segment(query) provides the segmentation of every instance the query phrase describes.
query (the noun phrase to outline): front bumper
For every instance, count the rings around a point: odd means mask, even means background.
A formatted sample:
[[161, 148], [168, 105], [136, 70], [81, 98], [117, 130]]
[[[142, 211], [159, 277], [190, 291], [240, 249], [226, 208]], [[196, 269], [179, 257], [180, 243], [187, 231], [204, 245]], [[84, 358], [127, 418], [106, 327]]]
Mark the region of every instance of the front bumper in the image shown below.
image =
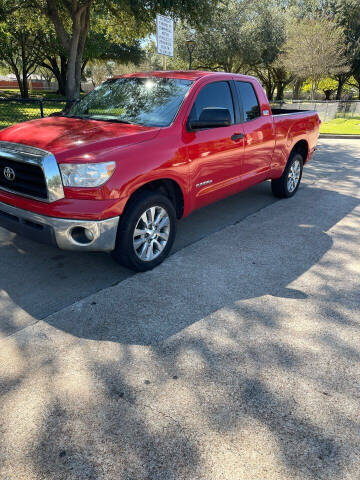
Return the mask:
[[119, 217], [115, 217], [100, 221], [88, 220], [78, 220], [58, 218], [41, 215], [0, 202], [0, 226], [18, 234], [39, 242], [54, 245], [63, 250], [98, 251], [110, 251], [114, 250], [115, 246]]

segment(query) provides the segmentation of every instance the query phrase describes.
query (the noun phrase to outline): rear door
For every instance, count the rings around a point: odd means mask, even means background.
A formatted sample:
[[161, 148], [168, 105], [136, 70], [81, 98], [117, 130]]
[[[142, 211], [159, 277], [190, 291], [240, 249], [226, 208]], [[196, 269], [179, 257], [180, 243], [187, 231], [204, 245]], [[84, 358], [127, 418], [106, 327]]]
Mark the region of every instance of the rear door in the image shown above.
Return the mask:
[[193, 207], [198, 208], [212, 202], [236, 192], [239, 177], [240, 167], [244, 148], [243, 131], [242, 125], [236, 124], [238, 112], [234, 107], [236, 95], [229, 81], [218, 81], [204, 85], [194, 100], [189, 119], [198, 119], [204, 108], [225, 108], [230, 111], [232, 122], [230, 126], [191, 131], [187, 130], [185, 135], [188, 146], [188, 157], [189, 157], [192, 188]]
[[245, 143], [243, 159], [241, 167], [241, 172], [242, 182], [250, 184], [259, 182], [266, 178], [271, 165], [275, 140], [273, 120], [268, 111], [266, 112], [261, 112], [260, 105], [254, 87], [251, 82], [235, 80], [236, 91], [238, 95], [244, 123], [243, 126], [245, 137]]

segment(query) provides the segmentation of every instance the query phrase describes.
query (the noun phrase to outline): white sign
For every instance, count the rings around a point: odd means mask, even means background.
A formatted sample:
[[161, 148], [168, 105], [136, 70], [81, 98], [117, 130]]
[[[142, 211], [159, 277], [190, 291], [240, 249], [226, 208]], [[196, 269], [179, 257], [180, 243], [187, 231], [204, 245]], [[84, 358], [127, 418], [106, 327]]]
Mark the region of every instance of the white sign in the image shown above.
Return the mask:
[[174, 23], [172, 19], [168, 17], [158, 14], [156, 18], [157, 33], [156, 37], [157, 41], [157, 52], [162, 55], [173, 57], [174, 55]]

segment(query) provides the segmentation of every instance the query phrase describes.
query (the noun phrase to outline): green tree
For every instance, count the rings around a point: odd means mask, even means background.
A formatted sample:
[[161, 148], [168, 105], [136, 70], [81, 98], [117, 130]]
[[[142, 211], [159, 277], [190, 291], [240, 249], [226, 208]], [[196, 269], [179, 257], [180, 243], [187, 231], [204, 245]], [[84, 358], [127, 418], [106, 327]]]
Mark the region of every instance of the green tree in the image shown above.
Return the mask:
[[39, 55], [39, 67], [43, 70], [48, 70], [56, 79], [58, 83], [58, 93], [65, 97], [66, 93], [66, 82], [67, 60], [67, 56], [56, 36], [53, 26], [48, 20], [43, 18], [45, 25], [43, 29], [43, 33], [38, 43]]
[[281, 59], [284, 68], [298, 78], [307, 78], [311, 80], [312, 84], [312, 98], [320, 80], [329, 75], [333, 75], [347, 72], [349, 69], [345, 55], [345, 37], [343, 29], [330, 20], [324, 19], [319, 20], [309, 19], [305, 19], [293, 23], [290, 29]]
[[94, 86], [99, 84], [106, 79], [114, 75], [118, 70], [120, 65], [125, 65], [138, 66], [145, 56], [143, 49], [141, 49], [138, 41], [131, 45], [111, 43], [105, 36], [98, 34], [90, 35], [84, 54], [84, 60], [82, 70], [87, 78], [90, 78]]
[[177, 18], [200, 24], [209, 16], [217, 0], [168, 0], [31, 0], [10, 0], [4, 5], [4, 0], [0, 0], [0, 5], [9, 12], [17, 8], [32, 9], [47, 16], [53, 24], [57, 37], [67, 57], [66, 74], [66, 95], [69, 101], [79, 97], [80, 85], [86, 42], [89, 34], [91, 21], [97, 16], [97, 22], [104, 27], [123, 42], [125, 38], [134, 40], [143, 36], [145, 32], [150, 32], [154, 30], [154, 21], [156, 13], [169, 14]]
[[41, 39], [42, 29], [34, 16], [28, 14], [22, 10], [11, 13], [13, 14], [6, 19], [0, 22], [0, 60], [15, 74], [20, 90], [21, 98], [28, 98], [29, 94], [28, 87], [28, 80], [30, 76], [36, 69], [38, 64], [41, 60], [38, 47]]
[[[143, 57], [143, 51], [140, 47], [139, 41], [135, 41], [130, 45], [123, 43], [116, 43], [109, 33], [101, 30], [95, 22], [95, 27], [90, 31], [86, 42], [81, 69], [81, 74], [83, 77], [84, 69], [89, 61], [99, 60], [103, 61], [111, 60], [120, 63], [126, 64], [130, 62], [138, 65]], [[57, 37], [51, 24], [47, 21], [43, 34], [40, 39], [38, 47], [40, 51], [39, 57], [43, 60], [38, 64], [41, 68], [49, 70], [55, 77], [58, 83], [58, 92], [65, 96], [66, 94], [66, 79], [68, 59], [67, 55]], [[100, 63], [96, 63], [95, 70], [99, 67]]]
[[[163, 67], [163, 62], [161, 56], [157, 53], [156, 42], [150, 39], [143, 47], [144, 57], [140, 66], [141, 71], [161, 70]], [[173, 58], [169, 57], [167, 69], [179, 69], [186, 68], [182, 63], [177, 54], [177, 44], [175, 40], [175, 53]]]
[[324, 78], [320, 81], [318, 85], [318, 89], [323, 92], [325, 96], [325, 100], [330, 100], [330, 99], [334, 92], [336, 92], [338, 87], [338, 82], [335, 80], [329, 77], [325, 78]]
[[360, 9], [358, 0], [335, 0], [334, 8], [336, 21], [343, 27], [347, 45], [346, 48], [346, 54], [350, 67], [349, 73], [343, 78], [341, 84], [339, 80], [338, 94], [336, 98], [340, 97], [343, 86], [351, 77], [351, 82], [358, 90], [358, 97], [360, 100]]
[[272, 100], [276, 88], [277, 90], [277, 99], [282, 99], [284, 90], [286, 86], [293, 78], [292, 74], [284, 66], [279, 57], [286, 39], [287, 14], [285, 9], [276, 2], [269, 0], [256, 2], [253, 6], [254, 10], [251, 20], [251, 33], [250, 37], [252, 46], [250, 60], [250, 64], [254, 72], [260, 79], [266, 91], [269, 100]]
[[187, 49], [187, 41], [190, 37], [195, 39], [196, 44], [193, 54], [193, 64], [195, 68], [227, 71], [237, 73], [253, 73], [259, 77], [270, 99], [272, 99], [275, 89], [277, 90], [277, 98], [282, 98], [285, 86], [292, 80], [293, 75], [288, 73], [278, 60], [281, 50], [286, 38], [286, 28], [287, 15], [286, 10], [273, 0], [259, 0], [247, 1], [231, 0], [227, 5], [219, 4], [210, 23], [205, 29], [193, 31], [186, 25], [180, 25], [176, 30], [177, 55], [183, 66], [188, 64], [189, 53]]
[[106, 32], [97, 32], [90, 31], [86, 44], [83, 58], [82, 71], [83, 71], [88, 61], [99, 60], [105, 61], [109, 60], [125, 64], [131, 63], [138, 65], [143, 60], [144, 52], [142, 49], [138, 40], [133, 41], [131, 44], [124, 43], [119, 43], [113, 38], [106, 34]]
[[189, 25], [185, 24], [178, 25], [175, 32], [176, 44], [176, 55], [183, 65], [187, 66], [189, 62], [189, 52], [187, 46], [187, 41], [191, 39], [195, 40], [195, 47], [193, 53], [193, 62], [194, 68], [209, 70], [218, 70], [230, 72], [235, 72], [244, 71], [249, 59], [247, 58], [251, 48], [250, 31], [247, 17], [247, 13], [250, 3], [242, 2], [238, 0], [232, 0], [225, 4], [222, 3], [218, 5], [213, 14], [212, 19], [204, 28], [193, 30]]

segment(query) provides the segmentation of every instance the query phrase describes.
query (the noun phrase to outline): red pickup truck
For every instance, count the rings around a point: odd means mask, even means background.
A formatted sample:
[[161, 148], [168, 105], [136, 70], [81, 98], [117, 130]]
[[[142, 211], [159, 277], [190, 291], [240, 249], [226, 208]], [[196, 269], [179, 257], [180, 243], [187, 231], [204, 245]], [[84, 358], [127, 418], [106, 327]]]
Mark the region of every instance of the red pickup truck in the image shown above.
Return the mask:
[[271, 110], [268, 100], [258, 80], [252, 76], [194, 71], [170, 71], [132, 74], [110, 79], [74, 104], [68, 113], [15, 125], [0, 131], [0, 226], [35, 240], [52, 244], [62, 249], [111, 252], [116, 259], [126, 266], [139, 271], [150, 269], [162, 262], [169, 253], [175, 238], [177, 220], [188, 215], [194, 210], [271, 178], [272, 193], [281, 198], [292, 197], [299, 187], [303, 166], [312, 157], [318, 136], [320, 120], [316, 112], [307, 111]]

